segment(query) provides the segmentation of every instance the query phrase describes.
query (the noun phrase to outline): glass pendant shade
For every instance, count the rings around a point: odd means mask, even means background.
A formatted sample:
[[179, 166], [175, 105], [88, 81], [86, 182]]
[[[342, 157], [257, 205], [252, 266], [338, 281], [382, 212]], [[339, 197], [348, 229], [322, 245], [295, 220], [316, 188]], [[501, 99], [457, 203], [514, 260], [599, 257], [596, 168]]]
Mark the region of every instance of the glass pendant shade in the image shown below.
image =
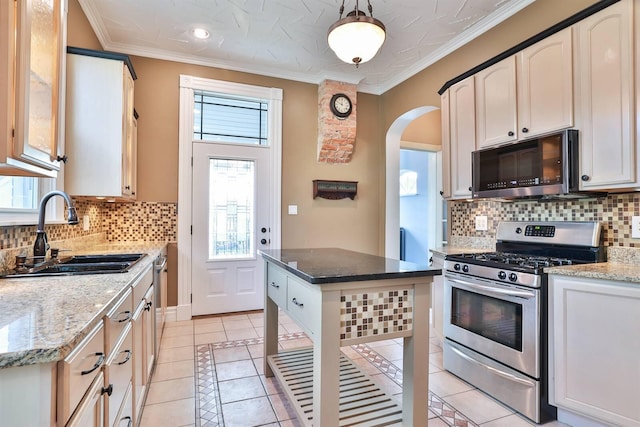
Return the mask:
[[364, 16], [364, 13], [359, 11], [360, 16], [355, 16], [354, 12], [336, 22], [329, 28], [328, 35], [328, 43], [330, 47], [335, 53], [338, 58], [347, 63], [358, 65], [366, 62], [370, 60], [376, 55], [386, 38], [385, 26], [378, 20], [372, 17]]

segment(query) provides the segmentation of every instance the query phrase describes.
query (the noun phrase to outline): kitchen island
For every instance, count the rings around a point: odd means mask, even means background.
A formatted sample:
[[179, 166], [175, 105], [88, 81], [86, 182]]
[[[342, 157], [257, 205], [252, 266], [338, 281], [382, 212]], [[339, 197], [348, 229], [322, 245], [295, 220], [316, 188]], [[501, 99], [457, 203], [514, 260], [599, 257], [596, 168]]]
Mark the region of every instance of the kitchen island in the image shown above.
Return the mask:
[[[441, 270], [396, 260], [335, 248], [312, 249], [265, 250], [260, 252], [265, 261], [265, 376], [270, 377], [276, 375], [295, 407], [300, 420], [304, 425], [337, 426], [346, 424], [383, 425], [391, 423], [407, 426], [427, 426], [430, 286], [433, 276], [441, 274]], [[403, 396], [401, 408], [387, 396], [364, 374], [359, 371], [340, 351], [340, 347], [393, 338], [403, 338]], [[278, 307], [284, 311], [301, 326], [313, 342], [313, 349], [278, 352]]]

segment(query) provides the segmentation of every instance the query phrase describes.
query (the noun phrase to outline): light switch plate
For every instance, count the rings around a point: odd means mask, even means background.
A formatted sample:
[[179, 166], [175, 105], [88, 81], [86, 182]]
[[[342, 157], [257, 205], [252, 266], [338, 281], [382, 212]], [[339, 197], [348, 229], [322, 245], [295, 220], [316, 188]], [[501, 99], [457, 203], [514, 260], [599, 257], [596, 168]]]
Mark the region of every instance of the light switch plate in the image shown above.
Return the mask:
[[640, 216], [632, 216], [632, 228], [631, 237], [634, 238], [640, 239]]
[[296, 215], [298, 214], [297, 209], [298, 208], [297, 205], [288, 205], [288, 214], [291, 215]]
[[484, 231], [488, 230], [488, 221], [487, 216], [476, 216], [475, 219], [475, 229], [479, 231]]

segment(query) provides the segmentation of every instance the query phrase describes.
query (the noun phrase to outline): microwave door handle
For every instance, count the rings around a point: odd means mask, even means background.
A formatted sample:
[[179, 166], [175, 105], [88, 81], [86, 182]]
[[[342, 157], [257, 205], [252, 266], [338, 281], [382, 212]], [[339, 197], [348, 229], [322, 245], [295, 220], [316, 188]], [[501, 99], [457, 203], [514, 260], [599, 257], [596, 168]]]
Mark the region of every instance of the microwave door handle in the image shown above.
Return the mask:
[[485, 364], [474, 359], [453, 346], [448, 347], [453, 351], [459, 356], [471, 363], [481, 366], [481, 367], [490, 371], [495, 374], [504, 378], [510, 381], [519, 383], [526, 386], [530, 388], [534, 386], [532, 382], [526, 380], [500, 370]]
[[535, 294], [532, 292], [517, 290], [505, 289], [497, 288], [489, 286], [480, 285], [469, 282], [451, 278], [447, 278], [450, 282], [465, 286], [483, 292], [500, 296], [509, 296], [518, 297], [526, 299], [530, 299], [535, 297]]

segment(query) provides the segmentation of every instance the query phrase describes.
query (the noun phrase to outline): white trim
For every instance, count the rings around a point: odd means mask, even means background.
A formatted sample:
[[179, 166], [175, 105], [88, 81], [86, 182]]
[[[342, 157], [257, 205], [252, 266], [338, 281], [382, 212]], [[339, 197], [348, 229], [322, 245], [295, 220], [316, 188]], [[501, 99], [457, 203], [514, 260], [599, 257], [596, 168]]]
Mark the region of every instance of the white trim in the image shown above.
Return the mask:
[[178, 258], [178, 304], [176, 308], [176, 317], [178, 321], [191, 319], [191, 295], [192, 291], [191, 274], [191, 256], [192, 186], [192, 174], [193, 112], [194, 90], [202, 90], [244, 97], [261, 99], [269, 103], [269, 142], [271, 170], [271, 185], [273, 196], [270, 201], [271, 225], [271, 241], [270, 248], [279, 250], [281, 243], [281, 179], [282, 127], [282, 89], [270, 88], [202, 78], [180, 74], [179, 141], [178, 223], [178, 238], [177, 242]]
[[385, 151], [386, 162], [385, 175], [386, 184], [385, 193], [385, 257], [394, 259], [398, 259], [400, 245], [399, 240], [399, 231], [400, 226], [399, 213], [399, 186], [400, 152], [400, 145], [402, 134], [405, 129], [410, 122], [423, 115], [440, 108], [431, 106], [425, 106], [416, 108], [403, 114], [394, 121], [389, 128], [386, 135]]

